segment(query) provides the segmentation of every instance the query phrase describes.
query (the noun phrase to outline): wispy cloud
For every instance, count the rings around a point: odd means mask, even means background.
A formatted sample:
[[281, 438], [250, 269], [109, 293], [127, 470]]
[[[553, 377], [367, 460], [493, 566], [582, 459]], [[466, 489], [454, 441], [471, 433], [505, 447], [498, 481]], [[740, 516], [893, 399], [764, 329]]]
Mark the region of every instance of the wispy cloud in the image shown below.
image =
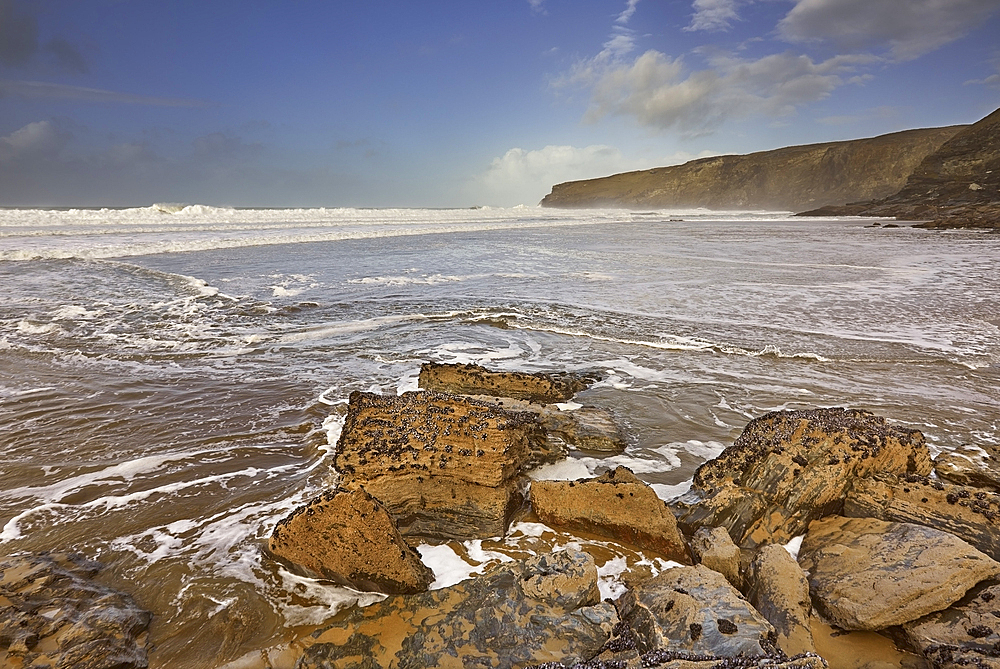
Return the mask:
[[545, 0], [527, 0], [530, 6], [533, 13], [546, 14], [547, 12], [544, 6]]
[[83, 102], [173, 107], [210, 107], [213, 103], [191, 99], [148, 96], [91, 88], [34, 81], [0, 80], [0, 97], [17, 97], [29, 99], [59, 99]]
[[691, 23], [683, 30], [690, 31], [711, 31], [728, 30], [734, 21], [740, 20], [737, 10], [738, 0], [695, 0], [693, 4], [694, 12]]
[[640, 0], [628, 0], [625, 10], [620, 13], [615, 22], [620, 25], [626, 25], [635, 12], [638, 4]]
[[1000, 4], [995, 0], [799, 0], [778, 25], [779, 35], [791, 42], [823, 41], [831, 43], [840, 49], [855, 52], [869, 51], [877, 53], [888, 52], [895, 61], [911, 60], [962, 37], [1000, 9]]

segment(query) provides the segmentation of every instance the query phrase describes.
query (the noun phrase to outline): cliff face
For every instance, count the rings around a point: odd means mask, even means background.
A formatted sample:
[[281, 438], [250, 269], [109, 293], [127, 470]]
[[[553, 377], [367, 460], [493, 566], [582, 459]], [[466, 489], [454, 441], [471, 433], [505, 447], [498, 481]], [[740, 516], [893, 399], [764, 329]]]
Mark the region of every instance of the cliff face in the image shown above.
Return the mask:
[[953, 126], [944, 128], [911, 130], [865, 139], [790, 147], [745, 155], [722, 156], [695, 160], [681, 165], [620, 174], [602, 178], [557, 184], [541, 203], [545, 207], [607, 207], [652, 208], [701, 207], [713, 209], [742, 209], [801, 210], [886, 197], [898, 191], [921, 162], [967, 126]]
[[892, 195], [872, 201], [858, 203], [844, 207], [827, 207], [804, 214], [882, 216], [913, 220], [926, 220], [925, 227], [1000, 227], [1000, 108], [980, 121], [963, 129], [922, 160], [899, 191]]

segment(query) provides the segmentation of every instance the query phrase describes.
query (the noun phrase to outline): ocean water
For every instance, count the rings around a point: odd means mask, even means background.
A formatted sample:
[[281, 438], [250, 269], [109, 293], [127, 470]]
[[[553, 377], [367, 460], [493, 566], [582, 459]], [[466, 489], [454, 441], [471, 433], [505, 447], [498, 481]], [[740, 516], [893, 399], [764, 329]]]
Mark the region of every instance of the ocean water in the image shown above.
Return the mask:
[[[797, 219], [781, 213], [516, 209], [424, 210], [238, 210], [203, 207], [160, 206], [126, 210], [0, 210], [0, 444], [0, 553], [69, 549], [105, 563], [104, 582], [128, 592], [153, 613], [151, 666], [216, 667], [274, 645], [287, 644], [347, 606], [374, 598], [292, 575], [261, 556], [260, 549], [277, 520], [335, 480], [330, 464], [348, 394], [355, 389], [394, 394], [415, 388], [421, 362], [473, 362], [501, 370], [598, 372], [601, 380], [576, 400], [611, 409], [629, 436], [625, 454], [606, 458], [580, 453], [533, 476], [575, 478], [625, 463], [666, 498], [683, 491], [695, 468], [733, 442], [749, 419], [775, 409], [846, 406], [868, 409], [924, 432], [934, 452], [1000, 443], [1000, 236], [979, 232], [873, 228], [867, 220]], [[627, 567], [660, 570], [665, 564], [597, 540], [554, 532], [527, 517], [505, 539], [420, 548], [443, 586], [495, 563], [552, 545], [582, 544], [597, 556], [605, 595], [621, 591], [618, 575]]]

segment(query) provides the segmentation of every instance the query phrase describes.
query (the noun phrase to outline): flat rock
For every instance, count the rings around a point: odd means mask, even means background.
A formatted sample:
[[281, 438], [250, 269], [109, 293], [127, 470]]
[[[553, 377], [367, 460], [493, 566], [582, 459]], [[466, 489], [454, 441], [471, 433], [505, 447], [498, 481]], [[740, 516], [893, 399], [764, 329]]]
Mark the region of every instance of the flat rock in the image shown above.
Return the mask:
[[784, 543], [803, 532], [810, 521], [840, 511], [847, 491], [855, 479], [877, 473], [928, 475], [931, 470], [931, 461], [922, 433], [889, 424], [884, 418], [862, 410], [832, 408], [801, 411], [772, 412], [750, 422], [736, 441], [717, 458], [704, 464], [696, 471], [690, 491], [671, 504], [683, 531], [689, 534], [702, 526], [724, 526], [738, 545], [748, 549], [767, 543]]
[[426, 363], [421, 366], [418, 385], [427, 390], [462, 395], [488, 395], [528, 400], [536, 403], [547, 404], [566, 401], [591, 383], [592, 379], [584, 376], [564, 373], [535, 373], [492, 371], [481, 366], [470, 364], [450, 364]]
[[152, 614], [138, 607], [130, 596], [103, 586], [93, 581], [102, 566], [76, 555], [63, 553], [49, 553], [0, 558], [0, 665], [7, 667], [106, 669], [143, 669], [148, 666], [146, 640]]
[[441, 668], [490, 667], [501, 669], [553, 662], [572, 664], [590, 659], [605, 645], [619, 620], [613, 605], [600, 601], [595, 563], [586, 553], [569, 550], [502, 565], [485, 575], [444, 589], [408, 596], [397, 596], [366, 608], [353, 610], [341, 621], [314, 634], [315, 643], [308, 648], [297, 666], [301, 669], [337, 667], [437, 667]]
[[695, 561], [722, 574], [737, 590], [742, 588], [742, 578], [740, 573], [741, 551], [734, 543], [725, 528], [718, 527], [714, 528], [702, 527], [697, 530], [691, 540], [690, 546]]
[[617, 600], [621, 618], [632, 629], [639, 652], [670, 651], [724, 657], [773, 657], [777, 655], [774, 629], [721, 574], [702, 565], [690, 567], [676, 567], [638, 585]]
[[965, 445], [953, 451], [943, 453], [934, 460], [934, 469], [938, 476], [954, 484], [978, 487], [984, 487], [1000, 491], [1000, 455], [995, 448], [989, 447], [982, 448], [970, 445]]
[[857, 480], [845, 499], [843, 515], [854, 517], [869, 517], [887, 521], [916, 523], [948, 532], [961, 538], [994, 559], [1000, 560], [1000, 494], [993, 491], [952, 484], [919, 476], [912, 475], [902, 479], [886, 476]]
[[502, 536], [523, 498], [518, 477], [532, 457], [532, 442], [542, 438], [532, 413], [508, 411], [492, 404], [430, 392], [410, 392], [397, 397], [357, 392], [352, 393], [333, 465], [340, 474], [339, 486], [350, 489], [363, 487], [383, 504], [405, 536], [460, 540]]
[[322, 494], [294, 511], [278, 523], [268, 541], [267, 550], [272, 556], [289, 565], [292, 570], [311, 577], [327, 579], [360, 590], [385, 592], [391, 594], [420, 592], [426, 590], [434, 578], [433, 572], [423, 564], [418, 553], [406, 543], [387, 512], [378, 501], [362, 489], [351, 490], [335, 489]]
[[903, 626], [907, 640], [939, 669], [953, 669], [972, 667], [979, 669], [1000, 669], [1000, 585], [994, 583], [975, 588], [957, 604], [943, 611], [929, 615]]
[[808, 652], [816, 653], [816, 648], [810, 627], [812, 607], [806, 574], [782, 545], [770, 544], [760, 548], [751, 561], [747, 580], [749, 585], [747, 596], [750, 602], [776, 629], [778, 647], [790, 656]]
[[533, 481], [530, 492], [532, 507], [542, 521], [552, 526], [595, 533], [638, 548], [653, 551], [669, 559], [685, 563], [691, 563], [685, 542], [678, 530], [675, 518], [665, 504], [648, 485], [637, 478], [627, 467], [619, 467], [596, 478], [573, 481]]
[[1000, 575], [1000, 564], [954, 535], [916, 524], [888, 522], [867, 518], [849, 518], [834, 516], [812, 523], [800, 549], [799, 563], [808, 573], [810, 592], [817, 609], [831, 622], [842, 629], [875, 631], [909, 622], [928, 614], [948, 607], [979, 582]]

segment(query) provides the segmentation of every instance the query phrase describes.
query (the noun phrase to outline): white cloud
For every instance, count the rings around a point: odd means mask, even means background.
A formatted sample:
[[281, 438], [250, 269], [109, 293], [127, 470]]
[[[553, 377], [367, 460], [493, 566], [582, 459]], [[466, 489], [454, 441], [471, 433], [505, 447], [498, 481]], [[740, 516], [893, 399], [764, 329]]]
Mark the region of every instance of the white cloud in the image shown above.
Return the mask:
[[530, 6], [533, 13], [538, 13], [543, 14], [547, 13], [544, 7], [545, 0], [527, 0]]
[[56, 156], [66, 144], [70, 138], [69, 134], [61, 130], [49, 121], [36, 121], [28, 124], [6, 136], [0, 138], [0, 160], [43, 158], [50, 158]]
[[635, 13], [638, 4], [640, 0], [628, 0], [627, 3], [626, 9], [622, 11], [616, 19], [616, 23], [623, 25], [627, 23]]
[[888, 51], [896, 61], [910, 60], [962, 37], [1000, 8], [998, 0], [797, 0], [796, 4], [778, 25], [780, 35], [791, 42], [830, 41], [839, 48], [854, 51], [872, 50], [878, 52]]
[[738, 0], [694, 0], [693, 7], [695, 11], [690, 25], [684, 29], [690, 31], [705, 30], [709, 31], [728, 30], [732, 22], [740, 19], [737, 10]]
[[649, 50], [631, 62], [600, 57], [581, 62], [561, 84], [577, 84], [590, 88], [592, 103], [583, 120], [593, 122], [610, 115], [633, 117], [640, 125], [662, 129], [675, 127], [688, 134], [709, 132], [724, 120], [744, 118], [759, 114], [776, 117], [793, 114], [798, 106], [825, 98], [835, 89], [846, 84], [845, 77], [855, 72], [857, 68], [875, 60], [872, 56], [838, 56], [816, 63], [810, 57], [789, 52], [767, 56], [756, 60], [747, 60], [724, 54], [708, 56], [708, 69], [689, 71], [682, 58], [673, 59], [655, 50]]

